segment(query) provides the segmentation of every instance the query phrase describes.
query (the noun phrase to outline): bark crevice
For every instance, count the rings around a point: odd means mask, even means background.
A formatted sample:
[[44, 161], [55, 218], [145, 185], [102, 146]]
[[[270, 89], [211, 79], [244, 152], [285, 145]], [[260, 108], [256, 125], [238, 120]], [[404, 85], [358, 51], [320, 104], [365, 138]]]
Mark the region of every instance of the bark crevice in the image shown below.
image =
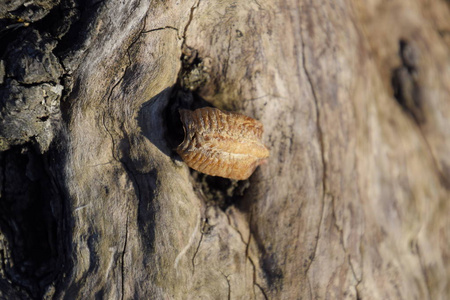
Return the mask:
[[313, 252], [309, 260], [308, 266], [306, 267], [305, 274], [307, 275], [310, 268], [316, 255], [318, 244], [320, 238], [320, 234], [325, 211], [325, 198], [327, 194], [326, 177], [326, 167], [325, 152], [324, 145], [323, 134], [320, 122], [320, 112], [319, 101], [315, 91], [314, 86], [311, 75], [307, 67], [306, 62], [306, 49], [302, 26], [301, 24], [299, 30], [301, 39], [302, 63], [303, 69], [313, 97], [316, 117], [316, 125], [319, 147], [320, 145], [320, 154], [322, 166], [322, 185], [321, 208], [321, 214], [317, 231], [315, 243]]

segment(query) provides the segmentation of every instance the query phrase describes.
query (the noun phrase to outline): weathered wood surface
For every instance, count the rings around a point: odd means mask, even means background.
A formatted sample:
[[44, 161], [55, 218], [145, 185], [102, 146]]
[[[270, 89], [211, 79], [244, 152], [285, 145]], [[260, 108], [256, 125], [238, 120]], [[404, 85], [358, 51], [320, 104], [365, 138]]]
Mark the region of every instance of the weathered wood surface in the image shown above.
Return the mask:
[[[86, 3], [64, 0], [35, 6], [17, 0], [1, 6], [0, 15], [3, 26], [0, 69], [1, 107], [0, 142], [1, 153], [0, 292], [3, 298], [93, 299], [422, 299], [446, 299], [450, 293], [450, 14], [448, 0], [314, 1], [109, 1]], [[270, 159], [247, 182], [239, 183], [208, 178], [190, 171], [174, 151], [184, 131], [176, 113], [180, 107], [192, 109], [204, 106], [205, 100], [219, 108], [245, 114], [264, 123], [263, 142], [270, 147]]]

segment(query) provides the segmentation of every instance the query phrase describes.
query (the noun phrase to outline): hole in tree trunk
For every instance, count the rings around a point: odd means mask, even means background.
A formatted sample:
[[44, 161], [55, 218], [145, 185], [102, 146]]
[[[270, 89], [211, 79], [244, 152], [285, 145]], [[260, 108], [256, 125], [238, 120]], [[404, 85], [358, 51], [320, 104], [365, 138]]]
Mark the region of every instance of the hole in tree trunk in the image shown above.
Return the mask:
[[22, 147], [14, 147], [0, 154], [2, 184], [1, 185], [0, 214], [0, 229], [6, 240], [3, 246], [3, 265], [7, 276], [12, 282], [25, 288], [33, 298], [40, 298], [49, 284], [53, 281], [61, 268], [60, 258], [58, 249], [58, 236], [57, 225], [59, 216], [60, 204], [58, 193], [46, 170], [43, 155], [39, 155], [35, 150], [27, 146]]

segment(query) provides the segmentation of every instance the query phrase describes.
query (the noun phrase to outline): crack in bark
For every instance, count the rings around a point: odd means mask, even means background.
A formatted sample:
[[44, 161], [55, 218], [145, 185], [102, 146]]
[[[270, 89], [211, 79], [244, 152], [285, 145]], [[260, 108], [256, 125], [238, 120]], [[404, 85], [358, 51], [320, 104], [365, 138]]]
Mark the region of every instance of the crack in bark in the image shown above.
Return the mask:
[[[131, 200], [127, 199], [126, 204], [127, 215], [125, 227], [125, 239], [123, 248], [121, 261], [122, 265], [121, 264], [122, 282], [122, 293], [121, 298], [124, 299], [125, 277], [125, 256], [127, 248], [128, 234], [129, 221], [130, 213], [129, 215], [130, 207], [130, 201]], [[135, 45], [142, 35], [146, 25], [146, 14], [144, 18], [143, 26], [139, 33], [138, 33], [136, 38], [131, 42], [127, 49], [127, 54], [129, 62], [129, 65], [127, 65], [122, 76], [122, 81], [127, 70], [132, 64], [130, 52], [129, 52], [131, 48]], [[136, 188], [137, 198], [140, 202], [141, 198], [141, 194], [138, 182], [134, 174], [126, 163], [127, 162], [121, 161], [122, 164], [129, 175], [129, 178]], [[124, 134], [128, 137], [124, 129]]]
[[362, 279], [360, 281], [357, 276], [350, 258], [350, 254], [344, 244], [344, 234], [343, 229], [339, 226], [337, 222], [337, 218], [335, 206], [335, 196], [331, 194], [327, 194], [331, 197], [332, 211], [332, 215], [334, 219], [334, 226], [338, 232], [339, 234], [339, 242], [343, 250], [345, 255], [345, 259], [346, 259], [348, 263], [353, 276], [356, 281], [358, 285]]
[[[103, 112], [102, 117], [102, 124], [105, 130], [110, 137], [112, 144], [112, 156], [114, 160], [120, 163], [120, 161], [117, 157], [115, 151], [116, 153], [116, 148], [114, 136], [108, 127], [106, 123], [106, 118], [107, 112], [106, 108]], [[118, 85], [123, 81], [126, 68], [121, 77], [114, 85], [111, 89], [106, 101], [110, 104], [111, 100], [113, 92]]]
[[123, 300], [125, 292], [124, 293], [125, 283], [125, 264], [124, 262], [127, 245], [128, 235], [128, 227], [129, 215], [127, 212], [127, 218], [125, 226], [125, 238], [124, 245], [123, 247], [121, 261], [122, 259], [121, 270], [121, 287], [122, 291], [121, 298]]
[[231, 287], [230, 282], [228, 278], [228, 276], [229, 276], [231, 275], [226, 276], [223, 272], [219, 270], [219, 271], [225, 278], [227, 282], [228, 288], [228, 295], [227, 299], [230, 300], [231, 300]]
[[358, 290], [357, 287], [359, 284], [359, 283], [355, 286], [356, 296], [356, 300], [361, 300], [361, 295], [360, 295]]
[[262, 288], [256, 281], [256, 268], [255, 264], [252, 259], [248, 256], [247, 257], [247, 258], [251, 264], [253, 269], [253, 274], [252, 278], [253, 282], [252, 287], [254, 297], [256, 300], [256, 295], [255, 288], [253, 287], [257, 286], [262, 291], [264, 296], [265, 296], [266, 300], [268, 299], [264, 292]]
[[253, 287], [257, 286], [261, 291], [266, 300], [268, 300], [268, 298], [264, 290], [257, 282], [257, 273], [256, 266], [253, 260], [249, 255], [249, 249], [251, 241], [252, 234], [251, 231], [251, 225], [253, 216], [253, 212], [250, 212], [248, 224], [249, 224], [249, 235], [247, 243], [244, 242], [246, 245], [245, 255], [251, 264], [253, 268], [253, 277], [252, 275], [253, 284], [252, 286], [254, 298], [256, 299], [256, 295], [255, 288]]
[[201, 245], [201, 243], [203, 239], [204, 234], [201, 230], [201, 234], [199, 242], [196, 249], [194, 253], [191, 262], [192, 260], [192, 266], [193, 268], [192, 273], [194, 276], [195, 272], [195, 258], [198, 252]]
[[189, 18], [186, 25], [185, 26], [183, 31], [182, 40], [183, 40], [181, 48], [183, 49], [183, 47], [186, 43], [186, 36], [188, 28], [191, 23], [193, 19], [195, 9], [199, 7], [200, 1], [201, 0], [197, 0], [197, 2], [191, 7], [190, 11]]
[[[198, 253], [205, 233], [204, 229], [208, 219], [204, 218], [201, 220], [203, 221], [202, 225], [200, 229], [201, 236], [196, 249], [191, 260], [192, 264], [192, 273], [194, 276], [195, 272], [195, 260], [196, 256]], [[202, 215], [205, 216], [206, 212], [204, 210]]]
[[362, 281], [363, 279], [363, 274], [361, 271], [361, 277], [359, 280], [353, 266], [353, 264], [351, 262], [350, 257], [348, 257], [348, 263], [352, 272], [352, 274], [356, 282], [356, 284], [354, 286], [355, 291], [356, 295], [356, 300], [360, 300], [361, 298], [358, 291], [358, 287]]
[[306, 66], [305, 50], [305, 46], [302, 34], [302, 30], [299, 31], [302, 37], [302, 59], [304, 71], [305, 73], [313, 95], [316, 111], [316, 120], [318, 132], [321, 151], [321, 155], [323, 168], [322, 183], [323, 190], [322, 205], [322, 211], [317, 240], [314, 250], [314, 253], [310, 263], [307, 268], [305, 273], [308, 273], [310, 267], [315, 257], [317, 249], [318, 242], [320, 235], [320, 230], [322, 223], [324, 211], [325, 201], [326, 196], [331, 196], [331, 201], [332, 213], [334, 220], [334, 226], [339, 234], [339, 238], [340, 244], [343, 250], [350, 268], [353, 276], [357, 283], [355, 286], [355, 290], [362, 280], [357, 277], [352, 263], [351, 262], [350, 255], [344, 244], [344, 234], [342, 229], [337, 222], [337, 218], [335, 206], [335, 196], [327, 190], [326, 182], [327, 176], [327, 167], [325, 157], [325, 150], [323, 132], [320, 123], [320, 112], [319, 108], [318, 99], [314, 87], [311, 76]]
[[[141, 195], [138, 183], [134, 175], [126, 164], [117, 157], [116, 152], [116, 146], [115, 139], [112, 133], [106, 124], [106, 118], [107, 110], [104, 110], [102, 117], [102, 123], [104, 128], [110, 137], [112, 144], [112, 153], [113, 159], [122, 164], [125, 170], [129, 174], [129, 178], [133, 183], [137, 190], [137, 198], [140, 199]], [[130, 50], [140, 38], [145, 28], [146, 24], [146, 18], [144, 17], [143, 27], [142, 28], [134, 39], [127, 48], [126, 53], [127, 53], [128, 63], [125, 68], [119, 80], [113, 85], [106, 101], [109, 107], [113, 93], [116, 88], [119, 84], [123, 82], [126, 73], [128, 69], [132, 63], [131, 59]], [[125, 277], [125, 263], [124, 261], [126, 252], [128, 236], [129, 216], [129, 199], [127, 199], [126, 207], [127, 213], [125, 227], [125, 236], [124, 245], [122, 250], [121, 261], [121, 286], [122, 290], [121, 299], [124, 299]], [[125, 136], [127, 134], [124, 132]]]
[[362, 280], [362, 276], [360, 280], [358, 280], [356, 276], [355, 277], [355, 273], [354, 275], [355, 279], [357, 280], [357, 284], [353, 287], [355, 288], [356, 300], [361, 300], [361, 296], [359, 292], [358, 287], [361, 284]]
[[245, 255], [252, 263], [254, 265], [252, 261], [249, 256], [249, 247], [251, 239], [252, 234], [251, 233], [251, 224], [253, 216], [253, 212], [251, 211], [250, 213], [248, 222], [249, 226], [249, 236], [246, 245]]
[[230, 31], [229, 37], [227, 51], [226, 59], [224, 63], [223, 72], [222, 71], [224, 78], [226, 78], [226, 76], [228, 69], [230, 57], [231, 42], [232, 36], [231, 32]]
[[198, 220], [192, 233], [190, 237], [187, 245], [180, 251], [175, 260], [174, 264], [174, 268], [177, 269], [178, 265], [178, 264], [180, 260], [192, 246], [194, 242], [197, 232], [198, 231], [199, 231], [201, 220], [203, 218], [198, 218]]
[[348, 262], [351, 269], [352, 273], [354, 277], [357, 282], [357, 285], [356, 286], [360, 283], [362, 282], [362, 273], [361, 275], [361, 279], [358, 279], [357, 275], [353, 266], [353, 264], [352, 264], [350, 259], [348, 259]]
[[260, 289], [266, 300], [268, 299], [268, 298], [263, 288], [257, 283], [256, 278], [256, 267], [254, 262], [250, 256], [249, 255], [249, 248], [252, 234], [251, 233], [250, 226], [253, 214], [251, 212], [250, 214], [248, 223], [249, 225], [249, 236], [247, 242], [245, 240], [241, 232], [235, 227], [231, 225], [230, 217], [228, 214], [224, 214], [227, 216], [227, 220], [230, 227], [236, 231], [239, 235], [242, 241], [246, 247], [245, 252], [245, 256], [252, 266], [253, 270], [252, 278], [253, 282], [252, 284], [253, 288], [253, 293], [255, 300], [256, 298], [256, 293], [254, 287], [255, 286], [256, 286]]
[[[250, 262], [253, 268], [253, 293], [256, 300], [256, 294], [254, 288], [255, 285], [259, 288], [266, 300], [268, 299], [268, 298], [263, 288], [257, 283], [256, 278], [256, 267], [253, 261], [250, 257], [248, 251], [249, 253], [249, 247], [251, 239], [251, 232], [249, 227], [249, 237], [247, 243], [245, 240], [242, 234], [237, 228], [232, 225], [231, 224], [230, 216], [228, 214], [224, 214], [227, 216], [227, 220], [230, 227], [236, 231], [239, 235], [242, 241], [246, 247], [245, 251], [245, 255], [246, 259]], [[252, 216], [252, 214], [250, 214], [250, 218], [249, 222], [251, 222]]]
[[322, 206], [320, 219], [317, 234], [317, 238], [316, 242], [314, 246], [314, 250], [309, 263], [305, 271], [305, 275], [308, 273], [309, 269], [313, 262], [316, 255], [318, 243], [320, 236], [320, 232], [322, 225], [324, 212], [326, 191], [326, 176], [327, 178], [326, 169], [325, 152], [324, 145], [323, 134], [322, 129], [320, 123], [320, 114], [318, 100], [314, 87], [311, 76], [306, 66], [305, 44], [303, 36], [303, 30], [301, 25], [300, 28], [300, 32], [302, 52], [302, 66], [308, 82], [310, 86], [314, 101], [316, 112], [316, 125], [318, 134], [318, 138], [320, 147], [321, 157], [323, 169], [322, 178], [322, 186], [323, 192], [321, 204]]
[[[125, 226], [125, 237], [124, 246], [122, 250], [121, 261], [121, 293], [122, 291], [121, 298], [123, 300], [124, 298], [124, 273], [125, 269], [124, 264], [124, 258], [126, 249], [128, 234], [128, 220], [129, 216], [127, 210], [127, 220]], [[115, 140], [113, 135], [109, 129], [106, 125], [106, 116], [107, 110], [103, 110], [102, 119], [103, 125], [106, 131], [109, 135], [112, 143], [112, 155], [114, 160], [121, 163], [120, 159], [116, 155], [116, 145]], [[117, 82], [112, 88], [107, 99], [107, 103], [111, 102], [113, 92], [118, 85], [123, 81], [126, 71], [129, 66], [129, 64], [125, 69], [121, 77]], [[128, 54], [128, 48], [127, 51]], [[128, 202], [127, 205], [128, 208]]]
[[256, 267], [252, 259], [250, 258], [249, 253], [249, 247], [251, 240], [251, 235], [252, 237], [251, 230], [251, 223], [253, 215], [253, 213], [251, 210], [249, 217], [248, 225], [249, 227], [249, 235], [247, 243], [246, 242], [245, 256], [250, 262], [253, 268], [253, 272], [252, 277], [253, 283], [252, 288], [254, 297], [256, 298], [256, 295], [254, 287], [256, 282]]
[[[359, 245], [358, 250], [360, 269], [360, 276], [359, 280], [350, 259], [349, 263], [353, 273], [354, 277], [357, 282], [355, 286], [356, 292], [358, 285], [362, 282], [363, 278], [363, 271], [364, 261], [363, 257], [364, 253], [361, 249], [362, 242], [361, 241], [361, 237], [364, 236], [365, 228], [365, 221], [364, 214], [362, 214], [362, 232], [358, 236], [358, 241]], [[355, 128], [361, 128], [358, 126], [357, 111], [354, 101], [349, 101], [352, 108], [352, 113], [353, 119], [355, 123]], [[359, 162], [358, 157], [355, 153], [354, 158], [354, 171], [356, 174], [356, 178], [360, 178], [358, 170], [359, 170]], [[360, 181], [356, 181], [357, 198], [359, 202], [362, 202], [361, 192]], [[356, 296], [358, 297], [358, 291]], [[361, 300], [359, 299], [357, 298], [357, 300]]]
[[255, 285], [259, 288], [265, 299], [266, 300], [268, 300], [269, 299], [264, 290], [255, 280], [254, 285]]
[[225, 215], [226, 215], [229, 226], [233, 229], [238, 233], [240, 237], [242, 242], [247, 246], [248, 245], [244, 238], [242, 234], [238, 229], [239, 228], [234, 227], [231, 223], [230, 217], [226, 212]]
[[169, 26], [160, 27], [147, 30], [141, 32], [141, 34], [145, 34], [157, 31], [165, 30], [168, 29], [175, 30], [177, 34], [177, 38], [179, 39], [183, 39], [182, 38], [179, 34], [179, 29], [175, 27], [168, 25]]
[[[122, 300], [124, 299], [125, 276], [125, 256], [127, 247], [128, 235], [129, 218], [130, 214], [130, 201], [128, 198], [126, 202], [126, 207], [127, 217], [125, 225], [125, 239], [123, 248], [121, 261], [122, 263], [121, 267], [122, 279], [122, 294], [121, 296]], [[139, 202], [141, 201], [141, 194], [139, 185], [134, 173], [131, 170], [126, 163], [127, 162], [122, 162], [122, 164], [129, 175], [130, 180], [134, 183], [136, 190], [137, 197]]]

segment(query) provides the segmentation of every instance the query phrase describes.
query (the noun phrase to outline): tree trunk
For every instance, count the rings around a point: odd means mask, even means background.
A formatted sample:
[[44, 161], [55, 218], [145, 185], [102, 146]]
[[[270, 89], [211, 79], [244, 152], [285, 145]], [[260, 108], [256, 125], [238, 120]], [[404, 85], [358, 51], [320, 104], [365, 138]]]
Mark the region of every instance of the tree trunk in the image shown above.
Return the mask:
[[[9, 299], [432, 299], [447, 299], [450, 291], [450, 4], [446, 0], [314, 1], [102, 1], [54, 0], [30, 2], [18, 0], [0, 4], [0, 55], [0, 151], [0, 296]], [[264, 126], [263, 142], [270, 150], [270, 157], [248, 180], [238, 181], [208, 176], [189, 169], [174, 150], [184, 137], [178, 109], [194, 109], [206, 106], [242, 113], [260, 121]]]

